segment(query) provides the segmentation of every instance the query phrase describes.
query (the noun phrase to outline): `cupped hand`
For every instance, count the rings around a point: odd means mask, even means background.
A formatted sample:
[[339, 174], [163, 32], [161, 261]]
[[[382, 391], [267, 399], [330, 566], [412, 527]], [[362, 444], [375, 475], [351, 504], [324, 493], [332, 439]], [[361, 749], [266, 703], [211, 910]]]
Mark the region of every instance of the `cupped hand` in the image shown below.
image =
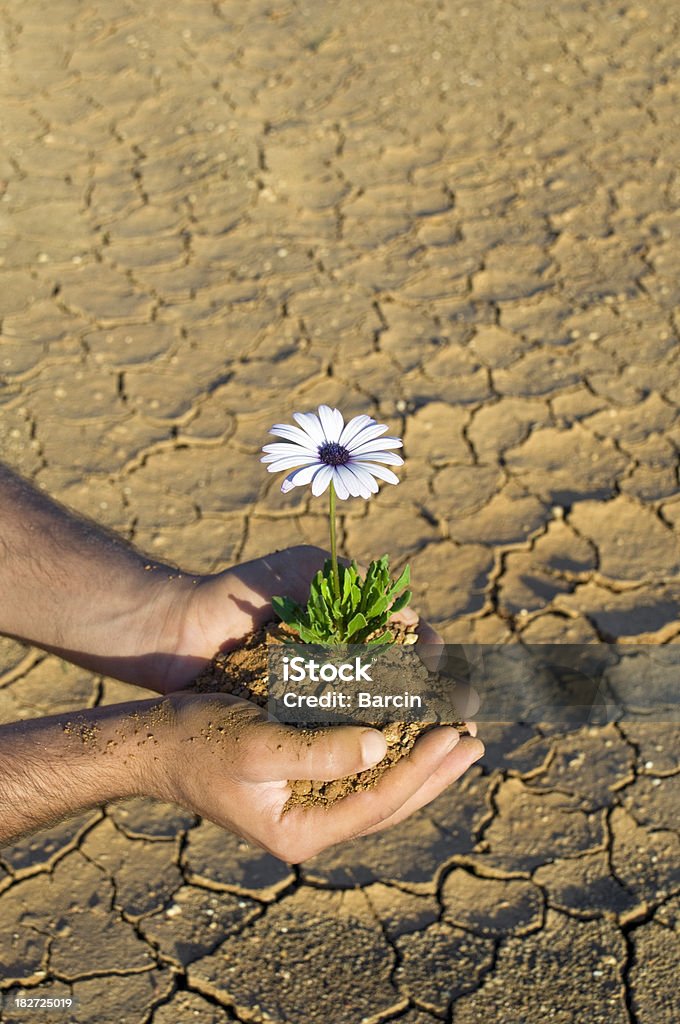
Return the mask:
[[192, 681], [218, 650], [225, 652], [234, 648], [252, 631], [273, 617], [271, 602], [273, 596], [286, 594], [301, 602], [306, 601], [312, 576], [322, 567], [327, 553], [313, 546], [301, 545], [236, 565], [216, 574], [194, 577], [183, 575], [172, 591], [172, 602], [165, 616], [163, 631], [166, 638], [159, 646], [172, 650], [172, 656], [159, 659], [152, 685], [158, 692], [171, 693], [182, 688]]
[[169, 697], [176, 711], [171, 733], [169, 757], [164, 757], [156, 796], [171, 800], [232, 831], [283, 860], [294, 863], [308, 859], [331, 845], [391, 826], [435, 798], [481, 756], [485, 748], [476, 738], [460, 737], [454, 728], [438, 727], [421, 736], [409, 754], [386, 772], [374, 788], [352, 794], [330, 806], [285, 808], [291, 791], [289, 780], [304, 779], [333, 780], [367, 769], [381, 760], [387, 747], [381, 732], [363, 727], [343, 726], [317, 731], [301, 730], [268, 721], [262, 711], [254, 705], [228, 695], [183, 693]]
[[[329, 556], [329, 552], [319, 547], [301, 544], [237, 565], [217, 574], [192, 579], [179, 593], [180, 603], [172, 620], [178, 639], [175, 656], [159, 675], [156, 687], [160, 692], [171, 693], [181, 689], [194, 679], [217, 650], [226, 651], [233, 649], [252, 631], [273, 617], [271, 602], [273, 596], [286, 594], [303, 605], [307, 601], [311, 580]], [[418, 649], [429, 668], [435, 669], [443, 639], [426, 620], [420, 618], [410, 606], [393, 615], [392, 621], [411, 626], [418, 624]], [[476, 735], [476, 725], [469, 720], [477, 711], [479, 702], [476, 691], [458, 686], [456, 690], [456, 708], [472, 735]]]

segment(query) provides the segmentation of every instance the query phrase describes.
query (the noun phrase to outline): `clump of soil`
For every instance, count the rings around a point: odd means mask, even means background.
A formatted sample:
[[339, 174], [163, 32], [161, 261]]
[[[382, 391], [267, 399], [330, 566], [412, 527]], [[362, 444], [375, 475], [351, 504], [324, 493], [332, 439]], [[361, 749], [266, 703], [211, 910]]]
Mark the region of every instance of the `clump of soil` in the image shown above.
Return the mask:
[[[246, 699], [263, 708], [267, 706], [269, 694], [269, 673], [268, 644], [274, 642], [283, 643], [287, 636], [294, 636], [280, 623], [270, 622], [250, 633], [236, 649], [226, 652], [218, 652], [190, 687], [202, 693], [216, 692], [227, 693]], [[397, 721], [386, 723], [382, 720], [371, 724], [382, 732], [387, 742], [387, 754], [378, 764], [365, 771], [334, 781], [302, 780], [290, 780], [291, 793], [285, 809], [295, 806], [327, 806], [351, 793], [371, 788], [376, 785], [385, 772], [409, 752], [419, 736], [434, 726], [426, 723]], [[417, 637], [414, 628], [391, 623], [390, 628], [398, 644], [413, 644]], [[438, 723], [452, 725], [462, 733], [467, 732], [465, 724], [460, 720]], [[323, 726], [316, 727], [305, 724], [301, 728], [310, 733], [314, 728], [328, 728]], [[363, 720], [360, 724], [370, 724]]]

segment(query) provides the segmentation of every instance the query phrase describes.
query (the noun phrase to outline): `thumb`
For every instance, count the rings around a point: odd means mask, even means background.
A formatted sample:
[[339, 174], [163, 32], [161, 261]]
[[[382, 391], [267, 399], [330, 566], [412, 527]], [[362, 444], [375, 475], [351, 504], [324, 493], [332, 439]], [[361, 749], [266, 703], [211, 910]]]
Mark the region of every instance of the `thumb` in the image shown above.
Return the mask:
[[244, 777], [253, 782], [264, 782], [280, 780], [312, 779], [322, 781], [331, 781], [369, 768], [376, 764], [385, 756], [387, 746], [384, 736], [378, 730], [353, 726], [340, 726], [318, 730], [302, 729], [265, 722], [254, 723], [247, 736], [240, 741]]

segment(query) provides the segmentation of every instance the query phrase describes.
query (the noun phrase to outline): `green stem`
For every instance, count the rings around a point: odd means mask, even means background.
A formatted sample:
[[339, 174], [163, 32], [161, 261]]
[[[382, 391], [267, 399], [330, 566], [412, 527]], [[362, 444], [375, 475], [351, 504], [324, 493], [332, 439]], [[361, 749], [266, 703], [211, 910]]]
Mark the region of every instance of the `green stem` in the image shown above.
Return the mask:
[[335, 595], [338, 600], [340, 597], [340, 589], [339, 572], [337, 559], [336, 540], [335, 511], [335, 500], [336, 496], [332, 480], [329, 489], [329, 509], [330, 535], [331, 555]]

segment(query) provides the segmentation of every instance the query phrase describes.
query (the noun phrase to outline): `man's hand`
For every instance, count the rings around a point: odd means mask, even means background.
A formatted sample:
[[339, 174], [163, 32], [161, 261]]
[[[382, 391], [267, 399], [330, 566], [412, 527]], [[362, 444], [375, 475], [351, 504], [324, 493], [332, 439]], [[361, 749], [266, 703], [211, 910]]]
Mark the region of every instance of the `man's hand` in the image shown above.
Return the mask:
[[309, 546], [293, 547], [212, 575], [190, 574], [151, 559], [125, 542], [122, 538], [65, 508], [0, 463], [0, 632], [27, 641], [93, 671], [168, 693], [180, 688], [196, 677], [218, 649], [233, 647], [257, 625], [271, 617], [271, 596], [284, 593], [305, 602], [311, 579], [328, 554], [321, 549]]
[[287, 780], [301, 779], [334, 780], [369, 768], [383, 758], [386, 748], [384, 737], [376, 730], [352, 726], [336, 727], [314, 733], [268, 722], [261, 711], [252, 704], [228, 696], [178, 693], [169, 699], [177, 711], [168, 757], [165, 753], [156, 795], [177, 803], [233, 831], [284, 860], [295, 863], [305, 860], [331, 845], [391, 826], [432, 800], [482, 755], [484, 748], [478, 740], [468, 737], [460, 738], [454, 728], [440, 727], [420, 737], [410, 754], [388, 770], [375, 788], [349, 795], [330, 807], [296, 807], [283, 811], [291, 791]]
[[316, 733], [270, 723], [256, 706], [227, 695], [207, 695], [179, 692], [170, 697], [102, 707], [50, 718], [34, 719], [0, 726], [0, 846], [79, 811], [111, 800], [142, 795], [173, 801], [231, 830], [286, 861], [299, 862], [336, 843], [394, 824], [434, 798], [482, 755], [483, 745], [473, 738], [459, 738], [455, 728], [437, 728], [420, 738], [409, 755], [387, 772], [374, 789], [350, 795], [331, 807], [284, 809], [290, 793], [289, 779], [333, 780], [374, 766], [385, 754], [385, 740], [377, 730], [347, 725]]
[[[176, 605], [168, 619], [179, 638], [174, 659], [162, 659], [158, 666], [158, 675], [149, 684], [160, 692], [170, 693], [182, 688], [195, 677], [217, 650], [227, 651], [233, 648], [256, 627], [274, 617], [270, 601], [274, 595], [288, 595], [303, 605], [308, 598], [310, 581], [330, 554], [322, 548], [302, 544], [236, 566], [216, 575], [202, 577], [175, 591]], [[417, 627], [419, 652], [425, 664], [434, 671], [437, 667], [442, 639], [427, 621], [420, 619], [412, 608], [407, 607], [394, 616], [391, 621]], [[475, 690], [458, 685], [456, 692], [456, 709], [463, 719], [473, 716], [480, 705]], [[476, 735], [475, 723], [469, 723], [471, 734]]]
[[[203, 695], [181, 692], [217, 651], [235, 647], [251, 630], [271, 617], [271, 597], [282, 593], [304, 602], [311, 579], [328, 553], [310, 546], [293, 547], [210, 576], [191, 576], [149, 559], [93, 523], [76, 516], [0, 465], [0, 599], [0, 631], [43, 647], [92, 670], [146, 686], [168, 695], [165, 699], [89, 709], [68, 718], [33, 719], [0, 727], [0, 843], [86, 808], [113, 799], [140, 794], [175, 800], [289, 860], [303, 860], [332, 843], [394, 824], [436, 796], [483, 753], [483, 745], [448, 728], [433, 729], [418, 740], [411, 753], [386, 774], [375, 789], [350, 795], [329, 808], [295, 808], [284, 814], [291, 778], [332, 780], [361, 770], [383, 758], [384, 740], [377, 731], [344, 726], [304, 738], [301, 732], [267, 722], [256, 707], [226, 695]], [[420, 638], [429, 644], [439, 640], [426, 623], [419, 624]], [[370, 735], [377, 746], [368, 762], [360, 743]], [[408, 608], [398, 616], [405, 622], [416, 622], [416, 614]]]
[[[237, 645], [252, 629], [272, 617], [271, 596], [287, 594], [304, 604], [312, 578], [329, 554], [321, 548], [305, 545], [293, 547], [242, 564], [213, 575], [189, 574], [149, 558], [118, 536], [71, 512], [0, 463], [0, 632], [51, 651], [91, 670], [169, 694], [183, 687], [198, 675], [218, 649], [226, 650]], [[425, 623], [420, 623], [419, 634], [424, 645], [441, 642]], [[397, 617], [407, 624], [418, 620], [414, 612], [407, 608]]]
[[[227, 569], [219, 574], [197, 577], [184, 577], [169, 595], [173, 600], [167, 622], [175, 639], [175, 658], [158, 660], [158, 677], [148, 684], [166, 694], [181, 688], [194, 678], [205, 664], [218, 650], [225, 651], [232, 649], [255, 628], [274, 617], [270, 601], [274, 595], [287, 595], [305, 605], [311, 580], [330, 555], [323, 548], [300, 544]], [[421, 622], [419, 628], [420, 641], [427, 644], [442, 643], [440, 639], [427, 623]], [[410, 607], [395, 615], [395, 621], [413, 625], [418, 622], [418, 616]], [[159, 645], [167, 650], [173, 641], [169, 638]]]

